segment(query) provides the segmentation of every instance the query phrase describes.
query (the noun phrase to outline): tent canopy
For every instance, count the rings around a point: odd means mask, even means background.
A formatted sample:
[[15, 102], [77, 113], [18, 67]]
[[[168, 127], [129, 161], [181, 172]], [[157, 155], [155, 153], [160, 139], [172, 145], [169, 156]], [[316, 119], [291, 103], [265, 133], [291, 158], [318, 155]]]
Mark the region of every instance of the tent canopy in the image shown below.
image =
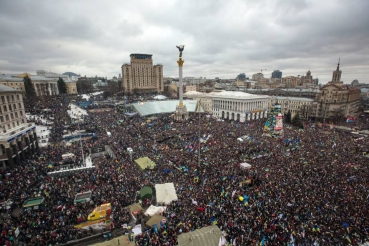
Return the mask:
[[152, 216], [146, 223], [147, 226], [151, 227], [156, 224], [157, 225], [160, 227], [160, 223], [162, 220], [166, 220], [167, 219], [163, 216], [156, 214]]
[[153, 191], [151, 187], [147, 186], [143, 186], [145, 187], [141, 188], [140, 193], [140, 199], [143, 200], [152, 198]]
[[141, 210], [143, 210], [142, 206], [138, 203], [133, 204], [129, 205], [129, 210], [132, 214], [136, 214], [140, 213]]
[[222, 237], [222, 233], [219, 228], [215, 225], [212, 226], [206, 227], [204, 227], [196, 230], [192, 232], [184, 233], [180, 234], [178, 237], [178, 246], [190, 245], [193, 246], [210, 246], [219, 245], [220, 239]]
[[150, 216], [154, 216], [155, 214], [159, 214], [165, 211], [166, 209], [166, 207], [162, 206], [155, 206], [151, 205], [145, 212], [144, 214]]
[[247, 163], [241, 163], [240, 165], [241, 169], [250, 169], [252, 167], [251, 164]]
[[141, 157], [143, 158], [136, 159], [135, 162], [139, 167], [141, 170], [148, 169], [146, 168], [152, 169], [154, 168], [156, 164], [152, 160], [147, 157]]
[[154, 96], [153, 99], [158, 100], [163, 100], [167, 99], [167, 97], [163, 95], [156, 95], [158, 96]]
[[174, 201], [178, 199], [175, 188], [173, 183], [167, 183], [163, 184], [157, 184], [155, 185], [156, 193], [156, 197], [157, 203], [169, 204], [173, 201]]

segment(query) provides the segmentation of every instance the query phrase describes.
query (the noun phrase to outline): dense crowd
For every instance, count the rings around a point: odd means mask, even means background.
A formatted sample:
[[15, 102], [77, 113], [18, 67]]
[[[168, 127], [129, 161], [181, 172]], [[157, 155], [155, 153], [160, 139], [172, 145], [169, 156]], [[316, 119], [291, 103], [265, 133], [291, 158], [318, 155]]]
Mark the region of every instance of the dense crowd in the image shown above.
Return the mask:
[[[81, 163], [82, 155], [79, 141], [68, 145], [60, 143], [40, 149], [38, 153], [12, 170], [1, 170], [2, 184], [1, 199], [15, 201], [11, 209], [2, 208], [2, 226], [1, 244], [10, 244], [14, 239], [14, 230], [19, 227], [18, 241], [22, 245], [52, 245], [91, 235], [92, 231], [75, 229], [74, 225], [85, 220], [91, 208], [107, 202], [111, 202], [113, 209], [113, 221], [117, 229], [132, 220], [126, 206], [139, 201], [138, 191], [145, 185], [152, 187], [156, 184], [174, 182], [179, 200], [168, 205], [164, 215], [168, 222], [157, 230], [148, 230], [134, 238], [137, 245], [177, 245], [177, 235], [210, 225], [216, 225], [225, 233], [227, 242], [236, 245], [285, 245], [290, 242], [296, 245], [357, 245], [368, 240], [369, 227], [368, 200], [369, 179], [368, 158], [364, 156], [368, 139], [357, 140], [357, 136], [350, 133], [310, 124], [301, 130], [286, 124], [283, 137], [271, 137], [263, 134], [264, 119], [243, 123], [228, 121], [219, 121], [208, 116], [191, 115], [187, 123], [173, 122], [169, 115], [158, 115], [148, 123], [148, 118], [137, 116], [127, 117], [115, 110], [107, 110], [90, 112], [82, 129], [93, 128], [99, 138], [83, 140], [83, 154], [88, 155], [89, 149], [96, 146], [110, 145], [117, 158], [101, 158], [94, 163], [96, 168], [69, 174], [47, 175], [48, 171], [57, 170], [57, 163], [62, 162], [62, 153], [72, 153], [76, 156], [75, 163]], [[70, 99], [63, 97], [54, 97], [40, 102], [26, 110], [34, 114], [40, 113], [39, 109], [50, 109], [55, 119], [51, 138], [54, 143], [60, 142], [66, 124], [71, 125], [67, 112]], [[45, 196], [45, 204], [37, 210], [23, 210], [16, 214], [11, 210], [22, 205], [25, 200], [37, 196]], [[146, 156], [157, 164], [155, 168], [142, 171], [131, 161], [127, 148], [133, 148], [132, 160]], [[75, 194], [89, 190], [93, 191], [92, 202], [88, 204], [73, 205]], [[358, 120], [361, 129], [369, 129], [368, 119], [363, 117]], [[243, 161], [252, 165], [252, 169], [241, 169], [239, 165]], [[236, 139], [244, 134], [251, 137], [242, 143]], [[199, 140], [199, 127], [202, 136]], [[121, 119], [124, 123], [118, 124]]]

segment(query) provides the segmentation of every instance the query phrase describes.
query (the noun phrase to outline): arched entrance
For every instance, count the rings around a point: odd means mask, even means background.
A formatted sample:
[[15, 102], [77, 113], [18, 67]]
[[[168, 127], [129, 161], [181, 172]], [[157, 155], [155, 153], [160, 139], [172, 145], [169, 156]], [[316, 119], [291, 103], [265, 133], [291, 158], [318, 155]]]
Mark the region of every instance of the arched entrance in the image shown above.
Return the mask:
[[237, 121], [240, 121], [240, 114], [237, 114]]
[[221, 119], [222, 117], [224, 120], [225, 116], [225, 113], [226, 112], [222, 111]]
[[229, 112], [227, 112], [226, 120], [227, 119], [229, 119]]
[[231, 115], [231, 119], [234, 120], [235, 120], [235, 114], [233, 112]]

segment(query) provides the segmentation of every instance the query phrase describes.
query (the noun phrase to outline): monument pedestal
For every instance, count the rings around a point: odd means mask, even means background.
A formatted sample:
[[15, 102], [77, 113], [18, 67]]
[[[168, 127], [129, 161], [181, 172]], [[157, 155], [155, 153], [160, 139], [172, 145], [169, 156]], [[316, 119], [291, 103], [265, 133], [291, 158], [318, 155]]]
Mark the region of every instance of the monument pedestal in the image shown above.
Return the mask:
[[174, 119], [177, 121], [184, 121], [188, 120], [189, 116], [189, 114], [185, 105], [180, 106], [179, 104], [177, 107], [176, 105], [176, 109], [174, 113]]

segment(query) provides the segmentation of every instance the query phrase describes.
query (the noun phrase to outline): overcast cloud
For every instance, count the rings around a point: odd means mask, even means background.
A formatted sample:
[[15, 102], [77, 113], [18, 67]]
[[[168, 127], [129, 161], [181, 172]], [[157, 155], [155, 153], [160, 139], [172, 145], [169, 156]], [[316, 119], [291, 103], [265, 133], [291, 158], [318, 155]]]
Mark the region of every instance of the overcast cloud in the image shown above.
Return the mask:
[[274, 69], [283, 70], [283, 76], [294, 75], [304, 75], [310, 67], [313, 77], [318, 77], [321, 84], [329, 81], [340, 56], [343, 82], [350, 83], [354, 78], [364, 83], [369, 83], [366, 73], [369, 69], [369, 0], [205, 0], [132, 0], [102, 1], [84, 0], [73, 1], [63, 0], [44, 1], [8, 0], [0, 0], [0, 73], [34, 72], [40, 69], [61, 73], [68, 71], [87, 76], [102, 76], [110, 78], [121, 73], [121, 64], [129, 62], [129, 53], [146, 53], [153, 54], [154, 63], [164, 64], [164, 77], [178, 76], [176, 64], [178, 53], [175, 45], [184, 44], [184, 76], [234, 78], [241, 72], [250, 77], [262, 69], [268, 69], [264, 72], [267, 78]]

